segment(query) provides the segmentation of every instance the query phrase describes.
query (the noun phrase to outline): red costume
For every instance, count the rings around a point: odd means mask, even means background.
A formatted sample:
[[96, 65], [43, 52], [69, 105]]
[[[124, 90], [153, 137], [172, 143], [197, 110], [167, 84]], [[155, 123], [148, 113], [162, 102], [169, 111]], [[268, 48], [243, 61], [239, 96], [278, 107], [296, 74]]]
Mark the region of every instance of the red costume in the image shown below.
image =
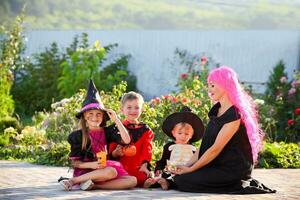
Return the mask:
[[[127, 129], [131, 138], [131, 142], [130, 145], [134, 145], [136, 148], [136, 154], [133, 156], [125, 156], [125, 155], [114, 159], [119, 161], [120, 162], [121, 162], [125, 169], [129, 174], [130, 175], [134, 176], [137, 178], [138, 186], [143, 186], [144, 183], [147, 178], [147, 176], [145, 172], [139, 171], [141, 166], [143, 163], [147, 163], [147, 166], [150, 167], [150, 162], [152, 158], [152, 142], [154, 135], [151, 129], [146, 125], [142, 123], [136, 124], [132, 124], [127, 120], [123, 120], [123, 124]], [[112, 153], [116, 148], [118, 144], [116, 143], [111, 143], [109, 146], [109, 150], [110, 156]]]

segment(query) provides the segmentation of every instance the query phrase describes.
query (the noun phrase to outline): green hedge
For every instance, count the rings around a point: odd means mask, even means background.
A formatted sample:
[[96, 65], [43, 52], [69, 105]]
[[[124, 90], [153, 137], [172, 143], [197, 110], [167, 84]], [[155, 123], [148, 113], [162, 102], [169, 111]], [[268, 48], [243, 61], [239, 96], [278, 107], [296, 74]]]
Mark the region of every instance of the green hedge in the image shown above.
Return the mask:
[[276, 142], [274, 143], [265, 143], [264, 148], [264, 150], [260, 153], [260, 157], [258, 165], [258, 167], [267, 168], [300, 168], [300, 146], [294, 143], [286, 143], [282, 142], [278, 143]]

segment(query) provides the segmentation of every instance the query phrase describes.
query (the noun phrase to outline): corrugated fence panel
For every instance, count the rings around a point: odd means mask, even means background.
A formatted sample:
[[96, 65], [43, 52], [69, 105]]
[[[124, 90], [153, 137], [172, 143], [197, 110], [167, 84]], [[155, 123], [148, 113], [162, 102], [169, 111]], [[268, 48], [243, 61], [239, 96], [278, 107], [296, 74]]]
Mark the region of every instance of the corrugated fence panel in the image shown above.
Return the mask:
[[[172, 65], [174, 54], [176, 48], [187, 50], [193, 54], [199, 53], [200, 55], [204, 52], [206, 56], [212, 57], [214, 61], [223, 65], [230, 66], [236, 70], [240, 77], [241, 81], [252, 82], [266, 82], [271, 70], [280, 59], [284, 60], [289, 75], [299, 66], [300, 48], [300, 31], [253, 30], [211, 31], [159, 31], [135, 30], [103, 31], [99, 30], [87, 31], [32, 30], [27, 32], [27, 44], [26, 55], [42, 51], [54, 41], [58, 43], [59, 47], [68, 47], [76, 34], [79, 35], [83, 32], [88, 33], [91, 44], [96, 40], [100, 40], [103, 46], [114, 43], [118, 43], [119, 47], [112, 53], [117, 54], [131, 54], [132, 58], [129, 64], [130, 71], [138, 77], [138, 89], [148, 98], [165, 94], [170, 92], [176, 90], [175, 86], [179, 76], [187, 70], [185, 67], [178, 64]], [[254, 85], [254, 89], [260, 93], [264, 90], [264, 86]]]

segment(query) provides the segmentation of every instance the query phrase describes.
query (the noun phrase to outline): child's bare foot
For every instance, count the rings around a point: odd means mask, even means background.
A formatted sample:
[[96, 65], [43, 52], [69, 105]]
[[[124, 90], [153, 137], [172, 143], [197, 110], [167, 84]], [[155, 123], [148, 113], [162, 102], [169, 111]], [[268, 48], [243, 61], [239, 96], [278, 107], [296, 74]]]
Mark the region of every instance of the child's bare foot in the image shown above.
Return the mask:
[[169, 189], [169, 185], [168, 181], [164, 178], [159, 178], [157, 182], [160, 184], [162, 189], [164, 190], [168, 190]]
[[147, 188], [149, 188], [150, 187], [157, 182], [157, 179], [153, 178], [149, 178], [144, 182], [144, 186], [142, 187]]

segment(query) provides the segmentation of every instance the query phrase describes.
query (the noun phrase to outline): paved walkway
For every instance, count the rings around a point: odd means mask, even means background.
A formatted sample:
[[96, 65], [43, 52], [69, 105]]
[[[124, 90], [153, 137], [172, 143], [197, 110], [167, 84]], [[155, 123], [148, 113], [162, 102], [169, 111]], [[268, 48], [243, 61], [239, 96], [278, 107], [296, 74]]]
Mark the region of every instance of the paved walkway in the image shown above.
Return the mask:
[[210, 194], [186, 193], [172, 190], [168, 191], [162, 191], [158, 189], [151, 189], [147, 190], [143, 189], [123, 190], [107, 191], [109, 190], [79, 191], [69, 191], [71, 192], [62, 191], [60, 187], [56, 181], [59, 176], [71, 176], [71, 173], [67, 173], [68, 169], [64, 167], [52, 167], [29, 164], [28, 163], [12, 161], [0, 161], [0, 200], [9, 199], [17, 200], [20, 199], [81, 199], [89, 200], [93, 199], [110, 200], [116, 199], [120, 200], [131, 199], [139, 200], [148, 199], [178, 199], [187, 200], [196, 199], [202, 200], [206, 199], [215, 200], [221, 199], [226, 200], [244, 199], [251, 200], [258, 200], [262, 199], [267, 200], [272, 199], [276, 199], [280, 200], [285, 199], [300, 199], [300, 169], [270, 169], [266, 170], [262, 169], [255, 169], [252, 176], [261, 181], [266, 185], [277, 190], [277, 193], [273, 194], [245, 195], [230, 195]]

